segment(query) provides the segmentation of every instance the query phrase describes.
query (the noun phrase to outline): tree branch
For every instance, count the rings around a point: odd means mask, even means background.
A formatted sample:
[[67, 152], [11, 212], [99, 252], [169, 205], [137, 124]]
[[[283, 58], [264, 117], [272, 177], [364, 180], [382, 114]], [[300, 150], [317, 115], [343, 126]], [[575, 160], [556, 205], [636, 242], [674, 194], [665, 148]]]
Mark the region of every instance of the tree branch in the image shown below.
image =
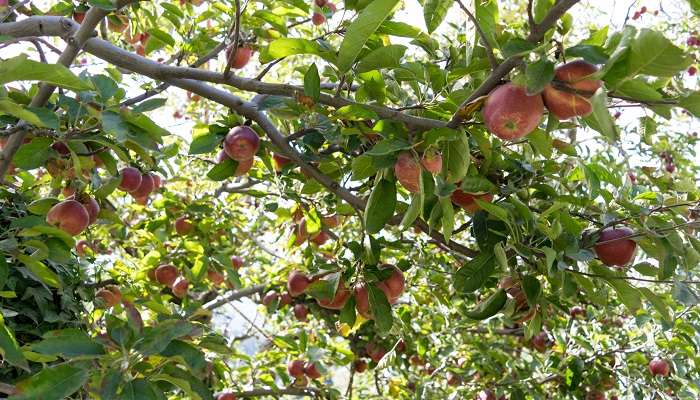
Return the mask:
[[488, 41], [488, 38], [475, 17], [469, 10], [462, 2], [461, 0], [455, 0], [461, 9], [466, 13], [468, 17], [475, 27], [475, 28], [484, 48], [485, 48], [487, 57], [491, 66], [492, 70], [498, 66], [498, 63], [494, 55], [493, 49]]
[[253, 295], [257, 293], [261, 293], [266, 287], [262, 285], [257, 285], [251, 287], [231, 292], [222, 296], [220, 296], [213, 300], [203, 305], [202, 308], [209, 310], [213, 310], [224, 305], [236, 300]]
[[232, 46], [226, 64], [223, 75], [228, 78], [232, 64], [232, 63], [235, 58], [238, 49], [240, 38], [240, 29], [241, 7], [240, 0], [235, 0], [235, 6], [234, 37]]
[[241, 392], [235, 392], [234, 395], [238, 398], [250, 398], [267, 396], [278, 397], [289, 395], [297, 396], [314, 397], [318, 396], [321, 392], [319, 389], [309, 387], [303, 388], [298, 388], [288, 387], [290, 388], [276, 389], [257, 389]]
[[[461, 104], [458, 110], [453, 116], [447, 124], [447, 127], [454, 129], [458, 127], [463, 121], [465, 117], [463, 112], [466, 106], [478, 98], [486, 95], [490, 93], [510, 71], [522, 61], [522, 57], [518, 56], [513, 56], [508, 58], [495, 68], [482, 84]], [[531, 27], [531, 31], [527, 38], [530, 43], [536, 43], [542, 40], [545, 34], [556, 22], [560, 18], [565, 14], [565, 12], [581, 0], [558, 0], [545, 17], [542, 22]]]

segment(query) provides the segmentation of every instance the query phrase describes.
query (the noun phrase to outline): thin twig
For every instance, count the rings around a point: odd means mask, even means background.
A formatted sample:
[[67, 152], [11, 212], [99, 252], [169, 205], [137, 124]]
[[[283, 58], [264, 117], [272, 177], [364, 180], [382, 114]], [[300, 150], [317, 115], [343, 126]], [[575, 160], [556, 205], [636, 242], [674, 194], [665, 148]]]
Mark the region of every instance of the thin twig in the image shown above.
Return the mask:
[[488, 38], [475, 17], [469, 10], [462, 2], [461, 0], [455, 0], [458, 4], [466, 14], [475, 27], [477, 33], [481, 40], [482, 44], [486, 50], [486, 54], [492, 69], [496, 69], [498, 63], [493, 52], [493, 49], [488, 40]]
[[233, 42], [226, 65], [224, 71], [224, 77], [228, 77], [231, 69], [233, 60], [235, 59], [239, 44], [240, 37], [240, 25], [241, 9], [240, 0], [235, 0], [235, 8], [234, 35]]

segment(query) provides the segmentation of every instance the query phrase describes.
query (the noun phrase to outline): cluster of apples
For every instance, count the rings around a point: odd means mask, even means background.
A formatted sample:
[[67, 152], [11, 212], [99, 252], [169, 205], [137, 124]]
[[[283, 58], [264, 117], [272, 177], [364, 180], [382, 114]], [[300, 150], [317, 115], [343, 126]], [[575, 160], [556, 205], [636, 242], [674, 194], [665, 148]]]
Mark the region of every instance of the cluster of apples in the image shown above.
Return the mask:
[[[224, 274], [214, 269], [208, 269], [207, 274], [207, 279], [212, 282], [216, 286], [218, 286], [225, 282], [226, 278]], [[229, 258], [233, 269], [238, 270], [243, 266], [243, 259], [239, 256], [233, 255]]]
[[118, 286], [114, 285], [106, 285], [105, 287], [98, 290], [95, 295], [96, 299], [101, 299], [97, 306], [103, 306], [106, 308], [110, 308], [115, 306], [121, 302], [122, 296], [121, 290]]
[[252, 168], [254, 161], [254, 157], [259, 148], [260, 142], [259, 137], [251, 127], [243, 125], [235, 127], [231, 129], [224, 139], [223, 148], [217, 155], [216, 162], [221, 163], [228, 159], [232, 159], [237, 162], [237, 166], [233, 176], [241, 176], [245, 174]]
[[310, 379], [315, 380], [321, 377], [322, 375], [318, 369], [317, 364], [313, 362], [300, 360], [291, 360], [287, 365], [288, 374], [295, 379], [294, 385], [298, 387], [305, 387], [308, 383], [307, 377]]
[[672, 154], [666, 152], [662, 152], [660, 155], [661, 160], [664, 162], [665, 170], [671, 174], [675, 172], [676, 168], [673, 158]]
[[183, 298], [187, 295], [189, 288], [189, 283], [186, 277], [181, 275], [177, 267], [172, 264], [160, 264], [157, 268], [150, 270], [148, 274], [151, 279], [165, 286], [169, 287], [174, 295], [179, 298]]
[[589, 99], [602, 85], [602, 81], [590, 78], [599, 69], [594, 65], [582, 60], [578, 60], [559, 66], [555, 71], [554, 83], [546, 85], [542, 93], [529, 95], [524, 87], [511, 82], [502, 85], [496, 88], [489, 94], [483, 109], [483, 118], [487, 128], [491, 133], [503, 140], [515, 140], [523, 137], [532, 132], [539, 124], [546, 106], [550, 113], [559, 119], [564, 120], [579, 116], [589, 115], [592, 111], [592, 106]]
[[64, 200], [55, 204], [49, 211], [46, 216], [46, 222], [51, 225], [56, 226], [70, 235], [75, 236], [81, 233], [91, 224], [96, 222], [100, 207], [97, 201], [85, 193], [71, 196]]
[[336, 214], [329, 215], [321, 217], [321, 221], [322, 229], [312, 235], [308, 234], [306, 220], [302, 212], [294, 213], [294, 221], [295, 223], [293, 231], [295, 238], [295, 246], [301, 246], [306, 241], [308, 240], [318, 246], [324, 245], [331, 237], [328, 230], [340, 226], [340, 217]]
[[162, 180], [159, 175], [152, 173], [142, 173], [137, 169], [133, 167], [125, 167], [120, 172], [121, 181], [118, 188], [130, 194], [138, 204], [144, 205], [147, 204], [150, 194], [162, 187]]
[[312, 15], [311, 19], [313, 24], [317, 26], [323, 24], [326, 20], [326, 16], [334, 14], [337, 10], [335, 4], [327, 0], [315, 0], [315, 4], [317, 8]]

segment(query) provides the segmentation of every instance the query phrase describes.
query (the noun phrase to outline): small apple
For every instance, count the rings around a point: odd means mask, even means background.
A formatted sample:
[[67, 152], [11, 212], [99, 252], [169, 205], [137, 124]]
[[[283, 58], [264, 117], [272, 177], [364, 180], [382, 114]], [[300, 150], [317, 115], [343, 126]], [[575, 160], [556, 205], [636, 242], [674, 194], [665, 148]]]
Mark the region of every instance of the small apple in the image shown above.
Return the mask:
[[402, 294], [405, 288], [405, 279], [402, 271], [398, 268], [392, 265], [384, 264], [381, 269], [393, 268], [392, 274], [385, 280], [377, 284], [377, 288], [383, 291], [390, 303], [394, 304]]
[[89, 242], [83, 239], [82, 239], [77, 242], [75, 246], [76, 254], [81, 257], [85, 255], [88, 248], [91, 248]]
[[493, 90], [488, 96], [483, 109], [483, 118], [487, 128], [491, 133], [503, 140], [516, 140], [529, 134], [537, 127], [542, 117], [544, 109], [542, 98], [539, 94], [529, 96], [525, 88], [511, 83], [506, 83]]
[[170, 264], [164, 264], [157, 267], [155, 271], [155, 279], [160, 283], [166, 286], [171, 287], [174, 283], [178, 277], [179, 273], [177, 269], [174, 265]]
[[458, 386], [461, 382], [461, 377], [458, 375], [450, 371], [448, 371], [446, 375], [446, 377], [448, 385], [453, 386]]
[[330, 215], [321, 217], [321, 219], [322, 225], [328, 228], [334, 228], [340, 225], [340, 219], [338, 215], [336, 214], [332, 214], [334, 215]]
[[293, 309], [293, 313], [297, 320], [304, 322], [307, 320], [308, 313], [308, 308], [303, 304], [296, 304]]
[[631, 239], [620, 239], [633, 235], [634, 231], [627, 227], [614, 228], [609, 226], [600, 233], [597, 243], [594, 248], [596, 255], [600, 261], [609, 266], [626, 266], [634, 259], [636, 247], [636, 242]]
[[295, 239], [295, 245], [299, 246], [303, 244], [308, 238], [308, 232], [306, 228], [306, 223], [305, 219], [301, 219], [299, 223], [295, 225], [294, 229]]
[[73, 196], [69, 197], [69, 199], [79, 201], [84, 207], [88, 213], [89, 217], [89, 225], [95, 223], [100, 210], [100, 207], [97, 201], [93, 198], [85, 194], [83, 194], [76, 198]]
[[353, 291], [354, 293], [355, 303], [357, 312], [365, 318], [369, 320], [373, 319], [370, 309], [369, 299], [368, 294], [368, 290], [364, 282], [359, 282], [361, 283], [356, 284]]
[[549, 337], [547, 333], [543, 331], [534, 336], [531, 340], [533, 346], [538, 352], [542, 353], [546, 351], [550, 344]]
[[273, 153], [272, 157], [273, 159], [275, 170], [279, 172], [280, 171], [287, 165], [293, 162], [292, 161], [292, 160], [282, 155], [277, 153]]
[[299, 378], [303, 376], [304, 374], [304, 361], [300, 360], [294, 360], [289, 362], [287, 366], [287, 370], [289, 375], [295, 378]]
[[311, 282], [307, 275], [302, 272], [297, 270], [293, 270], [288, 274], [287, 279], [287, 287], [289, 292], [291, 296], [296, 297], [304, 293], [306, 289]]
[[606, 400], [605, 395], [600, 391], [595, 389], [588, 392], [585, 397], [585, 400]]
[[407, 151], [404, 151], [400, 153], [394, 166], [394, 172], [397, 179], [402, 186], [408, 191], [412, 193], [416, 193], [420, 191], [420, 182], [421, 168], [419, 163], [413, 156], [411, 152]]
[[322, 230], [312, 236], [311, 236], [309, 240], [318, 246], [322, 246], [324, 244], [331, 238], [329, 233], [325, 231]]
[[353, 362], [353, 367], [355, 372], [360, 373], [362, 373], [366, 371], [368, 367], [368, 363], [363, 359], [358, 359]]
[[153, 180], [154, 185], [154, 189], [152, 190], [157, 190], [161, 188], [163, 186], [163, 182], [161, 176], [157, 174], [153, 173], [150, 173], [151, 176]]
[[493, 198], [493, 195], [489, 193], [481, 194], [473, 194], [464, 192], [460, 189], [456, 189], [451, 196], [451, 201], [462, 208], [469, 213], [472, 214], [476, 213], [480, 209], [479, 205], [475, 201], [475, 199], [486, 202], [492, 202]]
[[152, 176], [148, 173], [141, 174], [141, 181], [139, 187], [135, 190], [129, 193], [135, 198], [147, 197], [154, 189], [155, 184]]
[[649, 362], [648, 368], [650, 372], [653, 376], [668, 376], [670, 372], [670, 366], [668, 362], [658, 357], [657, 357]]
[[570, 308], [569, 313], [572, 318], [576, 318], [580, 317], [585, 318], [586, 316], [586, 311], [583, 307], [579, 306], [574, 306]]
[[79, 24], [82, 24], [84, 20], [86, 14], [85, 12], [75, 11], [74, 10], [72, 17], [73, 15], [73, 19]]
[[272, 290], [269, 290], [265, 295], [262, 300], [262, 304], [266, 306], [267, 307], [276, 302], [279, 300], [279, 295], [276, 291]]
[[110, 308], [116, 306], [121, 301], [122, 295], [120, 289], [115, 285], [108, 285], [96, 291], [95, 297], [101, 299], [106, 308]]
[[141, 184], [142, 178], [142, 174], [138, 169], [131, 167], [125, 167], [120, 171], [121, 181], [118, 187], [122, 190], [128, 192], [132, 192], [137, 190]]
[[231, 68], [236, 69], [241, 69], [245, 67], [248, 63], [253, 53], [253, 49], [247, 45], [239, 46], [235, 53], [233, 53], [233, 46], [231, 45], [225, 50], [226, 59], [230, 62]]
[[88, 212], [82, 204], [75, 200], [64, 200], [54, 205], [49, 211], [46, 217], [46, 222], [51, 225], [57, 226], [62, 230], [74, 236], [80, 234], [89, 225], [90, 217]]
[[217, 397], [217, 400], [237, 400], [236, 396], [233, 393], [229, 392], [222, 392], [224, 393], [220, 393]]
[[383, 358], [386, 353], [386, 350], [375, 342], [370, 342], [365, 346], [365, 350], [370, 359], [376, 363], [377, 363]]
[[442, 169], [442, 157], [440, 153], [436, 152], [425, 152], [422, 157], [421, 162], [422, 166], [428, 171], [434, 175], [440, 173]]
[[348, 290], [344, 282], [340, 280], [335, 296], [331, 299], [317, 299], [317, 303], [324, 308], [338, 310], [342, 309], [345, 304], [352, 294], [350, 290]]
[[319, 7], [324, 7], [326, 5], [327, 1], [328, 0], [315, 0], [315, 4]]
[[215, 286], [221, 285], [224, 281], [225, 279], [224, 275], [219, 272], [215, 270], [209, 269], [207, 272], [207, 279], [212, 282]]
[[312, 23], [317, 26], [322, 24], [324, 23], [326, 19], [324, 15], [323, 14], [318, 12], [314, 12], [312, 16]]
[[337, 12], [337, 8], [335, 4], [329, 1], [326, 4], [326, 8], [332, 13], [333, 13]]
[[233, 269], [237, 270], [241, 268], [243, 265], [243, 260], [240, 256], [234, 255], [233, 254], [230, 258], [230, 261]]
[[318, 370], [316, 366], [316, 363], [308, 362], [304, 365], [304, 374], [313, 380], [320, 378], [322, 376], [320, 372]]
[[184, 216], [183, 216], [176, 219], [174, 226], [176, 231], [178, 235], [183, 236], [190, 234], [194, 230], [194, 226], [192, 222]]
[[280, 307], [288, 305], [292, 303], [293, 301], [293, 297], [287, 292], [285, 292], [280, 295]]
[[51, 148], [61, 155], [66, 156], [71, 155], [70, 150], [66, 143], [59, 141], [55, 141], [51, 146]]
[[252, 159], [258, 151], [260, 139], [253, 129], [244, 125], [232, 128], [224, 139], [224, 150], [229, 157], [237, 161], [243, 161]]
[[189, 287], [189, 283], [187, 279], [183, 276], [179, 276], [173, 283], [171, 289], [174, 295], [179, 298], [183, 298], [187, 295]]

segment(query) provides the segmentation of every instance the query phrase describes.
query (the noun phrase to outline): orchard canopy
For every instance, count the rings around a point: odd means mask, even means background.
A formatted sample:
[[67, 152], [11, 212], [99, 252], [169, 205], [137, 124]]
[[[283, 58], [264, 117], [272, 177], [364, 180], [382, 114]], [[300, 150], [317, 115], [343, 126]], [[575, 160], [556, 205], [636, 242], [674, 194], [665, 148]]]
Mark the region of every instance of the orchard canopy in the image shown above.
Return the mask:
[[0, 397], [16, 400], [96, 399], [211, 400], [294, 398], [337, 399], [694, 399], [700, 399], [700, 89], [697, 72], [700, 41], [700, 0], [86, 0], [0, 0]]

